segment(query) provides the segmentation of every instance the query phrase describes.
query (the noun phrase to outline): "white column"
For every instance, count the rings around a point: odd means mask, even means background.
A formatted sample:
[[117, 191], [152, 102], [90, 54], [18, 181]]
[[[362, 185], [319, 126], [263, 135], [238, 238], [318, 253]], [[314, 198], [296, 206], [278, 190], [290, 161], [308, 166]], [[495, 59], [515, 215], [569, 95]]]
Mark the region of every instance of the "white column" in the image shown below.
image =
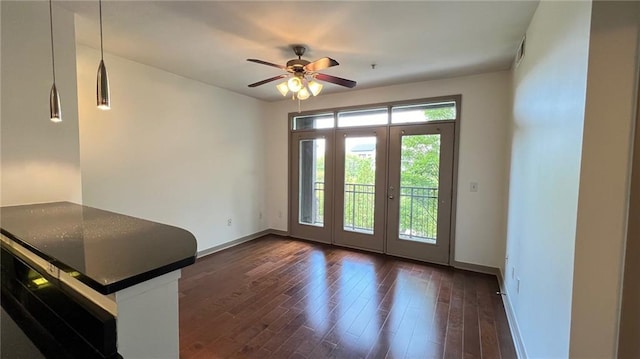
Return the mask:
[[178, 291], [178, 281], [181, 275], [181, 271], [177, 270], [116, 292], [117, 312], [117, 339], [118, 353], [129, 359], [160, 359], [179, 358]]

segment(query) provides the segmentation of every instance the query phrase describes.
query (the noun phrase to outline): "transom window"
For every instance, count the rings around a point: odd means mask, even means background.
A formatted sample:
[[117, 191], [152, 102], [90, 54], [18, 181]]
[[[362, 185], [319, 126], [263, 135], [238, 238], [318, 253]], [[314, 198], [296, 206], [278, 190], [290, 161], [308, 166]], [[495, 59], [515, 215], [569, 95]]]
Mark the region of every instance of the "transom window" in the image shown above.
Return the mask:
[[373, 105], [356, 108], [337, 109], [330, 112], [323, 110], [317, 113], [307, 113], [292, 117], [292, 131], [340, 128], [346, 128], [384, 125], [422, 123], [436, 121], [455, 121], [458, 117], [456, 100], [452, 98], [439, 98], [435, 99], [407, 101], [380, 105]]

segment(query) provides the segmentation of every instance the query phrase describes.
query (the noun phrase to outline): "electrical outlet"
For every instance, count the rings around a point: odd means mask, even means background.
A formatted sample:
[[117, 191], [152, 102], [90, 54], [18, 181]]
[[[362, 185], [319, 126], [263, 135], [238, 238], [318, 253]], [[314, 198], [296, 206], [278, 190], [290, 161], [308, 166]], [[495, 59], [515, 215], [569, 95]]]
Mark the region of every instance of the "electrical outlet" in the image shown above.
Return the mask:
[[512, 267], [511, 275], [512, 279], [515, 279], [515, 267]]
[[519, 295], [520, 289], [520, 279], [518, 276], [516, 284], [516, 291]]
[[476, 182], [470, 182], [470, 192], [478, 192], [478, 183]]
[[227, 226], [231, 226], [232, 224], [232, 220], [230, 217], [227, 221]]

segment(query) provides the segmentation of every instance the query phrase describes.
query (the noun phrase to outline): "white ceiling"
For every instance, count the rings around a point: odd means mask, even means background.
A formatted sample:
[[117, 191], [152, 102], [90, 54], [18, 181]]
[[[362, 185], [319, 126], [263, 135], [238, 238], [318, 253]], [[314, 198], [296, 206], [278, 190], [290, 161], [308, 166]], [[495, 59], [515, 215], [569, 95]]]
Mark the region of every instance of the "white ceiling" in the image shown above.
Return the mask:
[[[358, 81], [357, 89], [507, 69], [511, 66], [515, 52], [537, 5], [537, 1], [246, 1], [127, 1], [103, 0], [104, 47], [107, 52], [193, 79], [253, 97], [269, 101], [283, 99], [274, 87], [277, 82], [250, 89], [248, 84], [283, 73], [276, 68], [247, 62], [246, 58], [255, 58], [283, 65], [295, 56], [290, 48], [291, 44], [303, 44], [309, 49], [303, 58], [311, 61], [326, 56], [336, 59], [340, 65], [321, 72]], [[98, 1], [55, 1], [76, 14], [77, 42], [99, 49]], [[353, 91], [333, 84], [326, 84], [323, 92]]]

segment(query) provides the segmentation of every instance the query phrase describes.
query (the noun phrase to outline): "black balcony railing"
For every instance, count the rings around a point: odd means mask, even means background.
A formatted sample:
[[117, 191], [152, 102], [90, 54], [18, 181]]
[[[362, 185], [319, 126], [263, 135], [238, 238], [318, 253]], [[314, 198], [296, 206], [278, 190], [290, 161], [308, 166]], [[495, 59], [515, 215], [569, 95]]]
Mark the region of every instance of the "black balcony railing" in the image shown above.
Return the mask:
[[399, 237], [405, 239], [434, 243], [437, 236], [438, 193], [438, 188], [428, 187], [400, 186], [400, 214]]
[[[437, 236], [438, 189], [433, 187], [401, 186], [400, 191], [399, 237], [403, 239], [434, 243]], [[374, 233], [375, 185], [369, 184], [345, 183], [344, 194], [344, 214], [343, 225], [345, 230], [368, 233]], [[324, 203], [324, 182], [314, 182], [315, 203], [320, 204]], [[314, 223], [322, 225], [324, 216], [323, 206], [319, 205], [316, 211], [316, 217]]]
[[343, 221], [344, 229], [358, 232], [373, 233], [374, 225], [375, 191], [375, 185], [363, 184], [345, 183], [344, 194], [344, 219]]
[[324, 219], [324, 182], [319, 182], [315, 181], [313, 189], [314, 187], [315, 204], [316, 208], [314, 212], [315, 214], [314, 225], [323, 225]]

